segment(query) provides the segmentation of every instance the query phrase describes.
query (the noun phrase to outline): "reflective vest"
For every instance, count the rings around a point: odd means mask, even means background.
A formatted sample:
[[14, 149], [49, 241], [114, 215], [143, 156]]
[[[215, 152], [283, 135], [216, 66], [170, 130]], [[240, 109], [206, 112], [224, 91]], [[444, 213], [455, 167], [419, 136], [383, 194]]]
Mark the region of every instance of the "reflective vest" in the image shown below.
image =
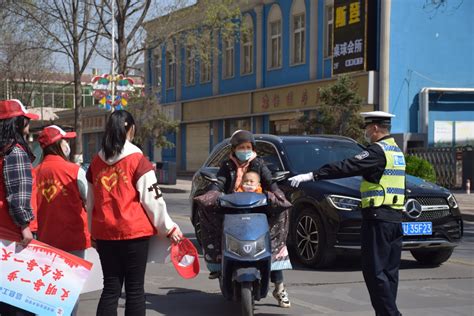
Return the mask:
[[60, 156], [56, 155], [46, 155], [43, 161], [35, 168], [36, 182], [37, 213], [38, 219], [38, 240], [65, 251], [83, 250], [90, 247], [90, 235], [88, 230], [87, 215], [79, 190], [78, 183], [78, 178], [79, 166], [65, 160]]
[[383, 205], [388, 206], [394, 209], [403, 209], [405, 200], [405, 170], [406, 166], [403, 153], [397, 145], [393, 138], [389, 138], [375, 143], [383, 149], [386, 159], [386, 164], [385, 169], [379, 183], [373, 183], [363, 179], [360, 187], [362, 208], [375, 207], [379, 207]]
[[137, 169], [141, 160], [143, 157], [143, 153], [134, 153], [120, 160], [114, 164], [110, 165], [106, 163], [97, 155], [93, 160], [88, 171], [88, 181], [93, 183], [94, 205], [92, 213], [92, 223], [91, 234], [94, 239], [105, 240], [121, 240], [132, 239], [151, 236], [156, 234], [156, 230], [149, 219], [144, 208], [140, 202], [139, 196], [136, 186], [139, 176]]

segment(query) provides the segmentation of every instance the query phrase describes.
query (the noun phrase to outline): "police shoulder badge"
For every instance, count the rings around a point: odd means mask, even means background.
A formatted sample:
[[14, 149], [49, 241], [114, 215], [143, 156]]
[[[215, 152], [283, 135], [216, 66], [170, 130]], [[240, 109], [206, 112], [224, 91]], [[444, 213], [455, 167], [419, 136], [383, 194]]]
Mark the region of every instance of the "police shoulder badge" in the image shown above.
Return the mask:
[[362, 151], [362, 152], [356, 155], [355, 158], [359, 160], [362, 160], [368, 157], [369, 156], [369, 152], [367, 151]]

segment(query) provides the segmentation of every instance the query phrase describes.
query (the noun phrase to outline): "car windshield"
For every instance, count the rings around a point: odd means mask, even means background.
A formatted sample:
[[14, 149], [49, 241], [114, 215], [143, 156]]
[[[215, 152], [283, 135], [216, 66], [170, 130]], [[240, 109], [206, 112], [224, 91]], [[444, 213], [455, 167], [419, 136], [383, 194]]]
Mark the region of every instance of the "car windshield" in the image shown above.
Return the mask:
[[309, 172], [317, 169], [326, 164], [352, 157], [360, 153], [363, 149], [359, 144], [346, 141], [327, 139], [315, 139], [313, 140], [306, 140], [295, 142], [291, 142], [285, 143], [286, 152], [293, 171], [297, 173]]

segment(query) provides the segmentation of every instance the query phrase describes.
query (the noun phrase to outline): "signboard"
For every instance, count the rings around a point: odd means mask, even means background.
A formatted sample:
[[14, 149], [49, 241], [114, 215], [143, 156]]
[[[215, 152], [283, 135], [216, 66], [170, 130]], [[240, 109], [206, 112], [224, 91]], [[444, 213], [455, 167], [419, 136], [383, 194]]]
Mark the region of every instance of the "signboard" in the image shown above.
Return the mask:
[[434, 140], [435, 146], [452, 146], [453, 134], [453, 122], [451, 121], [435, 121], [434, 124]]
[[70, 315], [78, 298], [82, 288], [90, 273], [92, 266], [90, 262], [35, 240], [31, 241], [26, 248], [16, 242], [5, 239], [0, 239], [0, 301], [40, 315]]
[[455, 124], [455, 142], [457, 146], [472, 145], [474, 145], [474, 121], [456, 121]]
[[366, 0], [334, 0], [334, 9], [333, 56], [333, 74], [340, 74], [349, 72], [366, 70], [366, 48], [367, 44], [366, 21], [367, 16], [366, 5]]

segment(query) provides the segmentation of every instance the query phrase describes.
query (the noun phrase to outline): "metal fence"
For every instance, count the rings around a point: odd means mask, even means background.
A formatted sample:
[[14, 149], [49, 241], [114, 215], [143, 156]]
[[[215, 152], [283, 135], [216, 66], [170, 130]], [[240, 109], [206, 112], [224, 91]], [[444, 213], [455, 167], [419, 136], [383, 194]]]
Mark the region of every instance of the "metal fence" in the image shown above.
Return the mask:
[[416, 148], [408, 149], [407, 153], [429, 161], [433, 166], [435, 170], [437, 179], [437, 184], [447, 188], [460, 188], [462, 185], [462, 148], [440, 147], [438, 148]]

